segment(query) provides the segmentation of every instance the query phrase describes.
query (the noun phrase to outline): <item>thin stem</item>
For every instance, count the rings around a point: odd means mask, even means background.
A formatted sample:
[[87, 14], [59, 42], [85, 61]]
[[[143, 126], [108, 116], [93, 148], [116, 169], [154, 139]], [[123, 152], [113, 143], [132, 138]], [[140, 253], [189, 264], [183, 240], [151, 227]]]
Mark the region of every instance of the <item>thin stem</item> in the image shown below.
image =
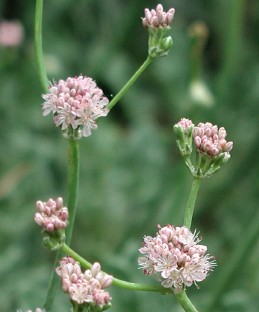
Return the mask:
[[[165, 294], [172, 294], [172, 290], [164, 288], [165, 287], [160, 286], [156, 286], [144, 284], [141, 284], [129, 282], [113, 277], [113, 281], [112, 284], [119, 287], [130, 290], [137, 291], [146, 291], [159, 292]], [[92, 264], [86, 260], [74, 251], [68, 246], [64, 243], [62, 246], [62, 251], [70, 256], [80, 263], [82, 267], [86, 268], [87, 269], [91, 268]]]
[[60, 283], [60, 280], [57, 275], [55, 271], [58, 262], [61, 257], [62, 252], [60, 251], [62, 250], [58, 250], [56, 254], [56, 255], [52, 272], [50, 280], [47, 294], [45, 302], [43, 306], [43, 307], [46, 311], [51, 312], [56, 294]]
[[198, 311], [192, 303], [188, 297], [185, 291], [183, 291], [175, 295], [179, 303], [186, 312], [198, 312]]
[[252, 218], [252, 220], [249, 225], [245, 227], [244, 231], [241, 231], [242, 235], [242, 239], [237, 240], [234, 250], [231, 254], [231, 256], [221, 269], [219, 273], [217, 279], [213, 288], [213, 296], [210, 301], [205, 311], [212, 312], [216, 308], [220, 301], [220, 297], [225, 293], [233, 279], [240, 274], [240, 271], [246, 262], [246, 258], [250, 255], [258, 239], [259, 231], [259, 210], [256, 216]]
[[34, 43], [35, 51], [36, 63], [39, 79], [44, 92], [48, 92], [48, 79], [45, 66], [43, 53], [42, 46], [42, 24], [43, 4], [43, 0], [36, 0], [35, 13], [34, 37]]
[[150, 65], [153, 59], [149, 55], [142, 65], [135, 73], [130, 79], [124, 86], [117, 94], [107, 106], [107, 107], [109, 110], [113, 108], [124, 95], [128, 90], [136, 81], [148, 66], [149, 65]]
[[193, 181], [190, 194], [188, 200], [186, 208], [184, 217], [184, 221], [183, 225], [190, 229], [191, 228], [192, 220], [194, 209], [195, 204], [198, 192], [201, 182], [201, 178], [197, 177], [195, 177]]
[[[76, 208], [78, 188], [79, 174], [79, 145], [77, 141], [70, 139], [68, 149], [68, 193], [67, 206], [69, 210], [69, 225], [66, 232], [66, 241], [69, 245], [71, 240], [73, 230], [76, 213]], [[49, 312], [52, 310], [53, 305], [54, 301], [60, 282], [59, 278], [55, 272], [55, 268], [57, 267], [58, 262], [62, 256], [61, 250], [59, 250], [56, 255], [56, 256], [50, 282], [46, 299], [44, 306], [44, 309]]]
[[79, 142], [76, 140], [71, 139], [69, 140], [68, 157], [68, 191], [67, 206], [69, 210], [69, 225], [66, 231], [66, 243], [69, 245], [71, 241], [74, 225], [76, 215], [78, 187], [79, 179]]

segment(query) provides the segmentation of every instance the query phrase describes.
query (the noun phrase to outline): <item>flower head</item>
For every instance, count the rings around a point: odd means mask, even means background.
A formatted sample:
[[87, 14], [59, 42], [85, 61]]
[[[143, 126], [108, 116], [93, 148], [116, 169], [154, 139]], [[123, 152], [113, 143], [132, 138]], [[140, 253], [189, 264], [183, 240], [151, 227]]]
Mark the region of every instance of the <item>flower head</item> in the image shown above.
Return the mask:
[[112, 283], [112, 276], [109, 275], [101, 271], [101, 267], [99, 263], [94, 263], [90, 270], [87, 270], [83, 273], [79, 264], [73, 258], [69, 257], [64, 257], [60, 262], [60, 266], [56, 270], [57, 274], [61, 277], [62, 283], [62, 287], [65, 292], [69, 294], [71, 300], [81, 305], [98, 306], [99, 310], [97, 311], [101, 311], [107, 308], [110, 304], [111, 298], [108, 292], [103, 289], [106, 288]]
[[168, 12], [164, 12], [163, 6], [159, 3], [156, 8], [150, 10], [146, 8], [144, 11], [145, 17], [141, 19], [143, 26], [148, 28], [149, 33], [148, 50], [149, 56], [153, 58], [160, 56], [164, 56], [168, 54], [170, 48], [172, 47], [173, 43], [171, 36], [166, 36], [171, 27], [170, 26], [173, 20], [175, 9], [173, 8], [169, 9]]
[[63, 207], [63, 199], [60, 197], [55, 200], [54, 200], [50, 198], [47, 202], [37, 201], [36, 203], [36, 207], [37, 211], [34, 219], [37, 224], [43, 227], [43, 229], [47, 232], [51, 232], [62, 229], [66, 228], [68, 224], [68, 209], [65, 207]]
[[169, 225], [162, 228], [159, 225], [159, 230], [155, 237], [145, 236], [143, 245], [139, 250], [144, 256], [138, 258], [138, 262], [145, 275], [153, 274], [161, 283], [161, 285], [167, 288], [171, 288], [176, 292], [180, 292], [187, 286], [194, 284], [197, 286], [197, 282], [204, 280], [208, 274], [213, 268], [216, 265], [211, 256], [206, 254], [207, 247], [203, 245], [199, 245], [200, 240], [196, 233], [191, 233], [190, 230], [185, 227], [176, 227]]
[[[233, 147], [233, 142], [226, 142], [226, 136], [227, 134], [225, 128], [216, 126], [208, 122], [204, 123], [199, 123], [196, 127], [190, 119], [182, 118], [178, 123], [174, 125], [174, 130], [177, 136], [177, 140], [176, 143], [182, 156], [183, 156], [186, 164], [193, 176], [201, 178], [208, 177], [218, 171], [224, 163], [225, 164], [230, 158], [230, 152]], [[191, 159], [193, 140], [196, 151], [196, 161], [194, 166]]]
[[61, 80], [49, 86], [49, 93], [45, 94], [42, 96], [45, 102], [43, 104], [43, 115], [45, 116], [52, 112], [54, 116], [53, 120], [56, 126], [60, 126], [63, 131], [68, 135], [75, 130], [78, 137], [82, 136], [86, 137], [91, 135], [91, 130], [97, 129], [96, 119], [108, 115], [108, 110], [106, 107], [109, 102], [107, 98], [103, 96], [103, 92], [91, 78], [80, 75], [80, 76], [72, 78], [70, 77], [65, 80]]
[[168, 12], [164, 12], [162, 4], [158, 4], [155, 10], [153, 9], [150, 10], [146, 8], [144, 11], [145, 16], [142, 20], [143, 26], [147, 27], [158, 28], [158, 27], [165, 28], [170, 27], [171, 22], [172, 23], [175, 11], [175, 9], [173, 8], [169, 9]]
[[224, 127], [218, 128], [219, 127], [208, 122], [204, 123], [199, 123], [198, 126], [194, 127], [193, 133], [194, 141], [196, 146], [199, 151], [213, 157], [213, 156], [217, 156], [221, 153], [225, 152], [229, 153], [232, 150], [233, 146], [233, 142], [227, 142], [225, 138], [227, 134], [225, 129]]

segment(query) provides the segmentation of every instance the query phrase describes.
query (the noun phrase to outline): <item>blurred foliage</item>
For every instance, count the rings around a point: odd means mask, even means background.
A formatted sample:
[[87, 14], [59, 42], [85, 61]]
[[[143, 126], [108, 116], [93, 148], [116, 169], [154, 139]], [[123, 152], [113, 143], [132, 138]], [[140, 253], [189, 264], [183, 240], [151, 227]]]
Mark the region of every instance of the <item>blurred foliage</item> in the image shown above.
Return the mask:
[[[187, 292], [201, 311], [213, 294], [215, 282], [231, 258], [231, 253], [235, 245], [246, 239], [246, 232], [258, 209], [259, 197], [258, 169], [259, 137], [258, 117], [259, 109], [259, 4], [257, 0], [206, 1], [202, 0], [165, 0], [161, 2], [166, 9], [173, 6], [176, 10], [172, 33], [174, 41], [173, 48], [167, 57], [156, 60], [110, 114], [108, 118], [100, 120], [98, 129], [91, 137], [80, 141], [81, 170], [78, 214], [72, 246], [90, 261], [100, 261], [103, 269], [120, 278], [132, 281], [155, 283], [151, 277], [145, 277], [137, 268], [137, 258], [143, 235], [154, 235], [157, 224], [181, 224], [191, 182], [191, 178], [177, 151], [172, 126], [182, 117], [191, 118], [195, 123], [209, 121], [227, 129], [228, 139], [234, 141], [232, 159], [220, 172], [202, 184], [197, 203], [193, 226], [199, 230], [210, 253], [216, 256], [218, 266], [198, 290], [193, 287]], [[54, 256], [42, 247], [40, 229], [33, 223], [34, 203], [37, 199], [43, 200], [60, 195], [66, 196], [66, 158], [67, 142], [63, 140], [59, 129], [52, 125], [51, 117], [41, 118], [41, 90], [35, 68], [33, 43], [34, 1], [0, 0], [0, 19], [19, 19], [24, 27], [25, 35], [22, 46], [14, 48], [0, 47], [0, 114], [1, 118], [0, 187], [0, 284], [0, 310], [5, 312], [38, 307], [44, 303]], [[43, 47], [50, 81], [82, 74], [92, 76], [111, 99], [146, 58], [147, 32], [142, 26], [140, 18], [145, 7], [153, 8], [158, 3], [148, 0], [77, 0], [44, 1]], [[235, 276], [230, 282], [215, 311], [238, 312], [257, 312], [259, 304], [259, 242], [256, 242]], [[113, 306], [111, 311], [182, 311], [173, 297], [156, 294], [131, 292], [112, 287]], [[214, 104], [207, 105], [190, 95], [190, 84], [194, 76], [192, 62], [196, 60], [192, 53], [193, 43], [189, 34], [190, 25], [201, 20], [208, 28], [208, 37], [205, 43], [200, 64], [200, 77], [213, 97]], [[56, 311], [69, 311], [67, 297], [60, 291], [56, 304]]]

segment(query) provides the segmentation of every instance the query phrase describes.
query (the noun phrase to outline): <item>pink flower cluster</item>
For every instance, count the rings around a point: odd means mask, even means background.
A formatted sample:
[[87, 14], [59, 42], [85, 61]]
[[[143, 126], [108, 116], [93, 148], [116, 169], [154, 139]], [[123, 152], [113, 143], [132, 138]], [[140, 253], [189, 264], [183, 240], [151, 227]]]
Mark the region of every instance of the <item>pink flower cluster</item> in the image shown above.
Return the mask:
[[139, 249], [140, 253], [144, 255], [144, 257], [139, 257], [138, 261], [140, 268], [144, 270], [144, 274], [148, 275], [152, 274], [160, 281], [162, 286], [166, 288], [172, 288], [176, 293], [182, 291], [186, 286], [190, 286], [194, 283], [197, 287], [197, 282], [203, 281], [216, 264], [215, 263], [210, 255], [205, 255], [207, 248], [206, 246], [198, 244], [200, 241], [196, 233], [192, 233], [185, 227], [176, 227], [169, 225], [162, 228], [158, 226], [159, 230], [155, 237], [145, 236], [143, 246]]
[[83, 273], [79, 264], [73, 258], [69, 257], [64, 257], [60, 262], [60, 266], [56, 270], [57, 274], [61, 277], [62, 283], [62, 287], [65, 292], [69, 294], [71, 300], [79, 304], [89, 304], [96, 305], [101, 308], [104, 306], [109, 305], [111, 298], [108, 292], [104, 291], [104, 288], [107, 288], [112, 282], [112, 276], [105, 273], [101, 272], [101, 267], [99, 263], [94, 263], [89, 271], [88, 269]]
[[227, 134], [226, 131], [224, 127], [219, 128], [215, 125], [210, 124], [212, 123], [207, 122], [205, 123], [199, 123], [198, 126], [194, 127], [193, 134], [194, 141], [197, 149], [201, 152], [206, 154], [210, 156], [217, 156], [221, 153], [225, 152], [229, 153], [232, 150], [233, 146], [233, 142], [227, 142], [225, 138]]
[[57, 230], [66, 228], [68, 224], [68, 209], [65, 207], [63, 207], [63, 199], [60, 197], [55, 200], [54, 200], [50, 198], [47, 202], [37, 201], [36, 203], [36, 207], [37, 211], [34, 219], [37, 224], [41, 226], [48, 232], [52, 232]]
[[165, 28], [169, 27], [172, 22], [174, 16], [175, 10], [174, 8], [169, 9], [168, 12], [164, 12], [162, 4], [158, 4], [155, 10], [153, 8], [150, 12], [150, 10], [146, 8], [144, 11], [145, 16], [142, 20], [143, 26], [147, 27], [156, 28]]
[[90, 77], [79, 76], [74, 78], [69, 77], [65, 80], [60, 80], [56, 83], [52, 84], [49, 89], [49, 93], [42, 96], [45, 101], [43, 104], [43, 115], [45, 116], [52, 112], [54, 116], [54, 122], [56, 126], [60, 126], [62, 130], [67, 130], [69, 127], [80, 130], [82, 136], [86, 137], [91, 135], [91, 129], [97, 129], [96, 119], [100, 117], [108, 115], [108, 110], [106, 107], [109, 102], [107, 98], [103, 96], [103, 92]]

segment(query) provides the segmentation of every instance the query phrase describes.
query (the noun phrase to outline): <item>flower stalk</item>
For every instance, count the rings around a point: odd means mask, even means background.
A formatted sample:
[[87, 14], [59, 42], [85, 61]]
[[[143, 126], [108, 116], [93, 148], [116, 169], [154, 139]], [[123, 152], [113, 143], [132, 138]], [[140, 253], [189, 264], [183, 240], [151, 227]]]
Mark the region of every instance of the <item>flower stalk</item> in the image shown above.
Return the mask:
[[48, 80], [44, 59], [42, 45], [42, 25], [43, 5], [43, 0], [36, 0], [35, 13], [34, 35], [34, 45], [35, 51], [36, 65], [40, 82], [44, 92], [48, 92]]
[[[76, 140], [69, 139], [68, 154], [68, 191], [67, 206], [69, 210], [69, 225], [66, 230], [66, 241], [69, 246], [72, 236], [74, 224], [76, 213], [77, 195], [78, 191], [79, 171], [79, 142]], [[50, 312], [52, 308], [54, 301], [60, 282], [59, 277], [55, 274], [55, 270], [58, 262], [62, 255], [61, 248], [57, 252], [52, 273], [47, 295], [44, 306], [45, 309]]]
[[136, 81], [151, 63], [152, 63], [153, 59], [149, 55], [146, 60], [144, 62], [140, 67], [128, 81], [124, 86], [116, 95], [110, 102], [107, 106], [107, 107], [110, 111], [120, 100], [130, 88]]
[[181, 292], [175, 295], [175, 296], [179, 303], [186, 312], [198, 312], [198, 311], [192, 303], [188, 297], [185, 291], [183, 291]]
[[193, 213], [194, 213], [194, 209], [197, 196], [200, 187], [201, 181], [202, 179], [198, 177], [194, 177], [194, 178], [191, 189], [184, 215], [184, 220], [183, 225], [187, 227], [189, 229], [191, 228]]
[[[113, 280], [112, 285], [126, 289], [136, 291], [144, 291], [159, 292], [163, 294], [171, 294], [173, 293], [171, 289], [167, 289], [161, 286], [147, 285], [149, 284], [142, 284], [134, 283], [126, 281], [113, 277]], [[71, 257], [80, 263], [81, 266], [89, 270], [92, 266], [92, 264], [86, 260], [77, 253], [66, 244], [64, 243], [61, 248], [63, 252]]]

